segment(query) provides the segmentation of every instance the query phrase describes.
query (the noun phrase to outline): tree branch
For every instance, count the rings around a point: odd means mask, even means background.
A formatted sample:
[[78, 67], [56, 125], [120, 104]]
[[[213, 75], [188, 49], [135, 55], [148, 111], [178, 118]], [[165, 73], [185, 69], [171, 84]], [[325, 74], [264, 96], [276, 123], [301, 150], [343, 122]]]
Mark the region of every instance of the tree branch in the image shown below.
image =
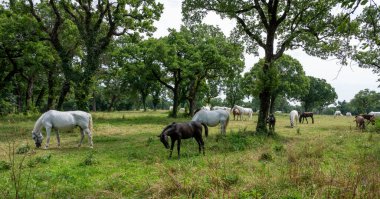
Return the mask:
[[264, 43], [259, 36], [254, 34], [251, 32], [246, 24], [243, 19], [237, 16], [234, 17], [236, 18], [238, 23], [243, 27], [244, 33], [245, 31], [247, 35], [252, 39], [258, 43], [258, 45], [262, 47], [263, 48], [265, 48], [265, 44]]

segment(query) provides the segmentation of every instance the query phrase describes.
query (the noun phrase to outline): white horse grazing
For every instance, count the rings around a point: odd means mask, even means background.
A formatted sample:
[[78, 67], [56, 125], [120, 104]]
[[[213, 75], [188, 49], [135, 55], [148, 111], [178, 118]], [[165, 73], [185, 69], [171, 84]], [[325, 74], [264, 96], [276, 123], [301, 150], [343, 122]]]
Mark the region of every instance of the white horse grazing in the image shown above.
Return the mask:
[[235, 108], [239, 109], [240, 113], [240, 120], [242, 120], [242, 116], [244, 115], [248, 115], [249, 117], [249, 119], [251, 119], [253, 112], [254, 111], [250, 108], [246, 108], [236, 105], [234, 105], [233, 109]]
[[334, 115], [334, 119], [336, 116], [342, 116], [344, 115], [340, 112], [342, 111], [335, 111]]
[[92, 126], [93, 128], [92, 118], [91, 114], [86, 112], [80, 111], [69, 111], [65, 112], [50, 110], [40, 116], [36, 122], [33, 129], [32, 133], [32, 137], [35, 142], [36, 147], [40, 148], [42, 143], [43, 137], [41, 131], [42, 127], [45, 127], [47, 136], [45, 148], [46, 150], [49, 146], [50, 138], [50, 134], [53, 128], [54, 130], [55, 128], [57, 137], [58, 147], [60, 146], [60, 142], [59, 131], [69, 131], [73, 129], [78, 126], [81, 130], [81, 139], [78, 147], [80, 147], [82, 143], [84, 136], [85, 131], [88, 134], [89, 144], [91, 148], [93, 147], [92, 134]]
[[294, 120], [297, 124], [297, 121], [299, 116], [298, 115], [298, 111], [296, 110], [292, 110], [290, 113], [290, 121], [291, 127], [294, 127]]
[[380, 112], [376, 112], [372, 111], [368, 114], [370, 115], [374, 115], [376, 117], [380, 117]]
[[351, 112], [347, 112], [346, 115], [347, 116], [352, 116]]
[[218, 106], [214, 106], [213, 108], [212, 106], [212, 110], [225, 110], [229, 112], [230, 112], [231, 108]]
[[228, 112], [224, 110], [211, 110], [213, 111], [200, 110], [193, 116], [192, 121], [195, 121], [199, 122], [204, 123], [208, 126], [213, 127], [217, 126], [219, 123], [221, 126], [221, 132], [222, 134], [226, 134], [226, 130], [229, 120], [229, 112]]

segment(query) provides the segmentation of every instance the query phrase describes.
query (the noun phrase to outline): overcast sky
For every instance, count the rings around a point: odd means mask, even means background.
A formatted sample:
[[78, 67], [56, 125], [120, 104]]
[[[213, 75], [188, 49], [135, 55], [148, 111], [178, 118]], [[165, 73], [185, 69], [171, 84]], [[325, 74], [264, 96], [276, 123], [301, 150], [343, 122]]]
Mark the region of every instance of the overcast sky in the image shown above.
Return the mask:
[[[350, 66], [343, 66], [339, 65], [337, 60], [323, 60], [319, 58], [310, 56], [305, 53], [300, 49], [292, 51], [286, 51], [285, 53], [297, 59], [303, 65], [306, 75], [324, 79], [334, 87], [340, 101], [344, 100], [349, 101], [353, 98], [356, 93], [367, 88], [371, 90], [375, 90], [376, 92], [380, 92], [378, 86], [380, 82], [376, 82], [379, 76], [375, 74], [369, 69], [363, 69], [353, 64]], [[181, 0], [157, 0], [164, 4], [164, 11], [159, 21], [155, 23], [157, 30], [153, 35], [156, 37], [166, 36], [168, 33], [167, 28], [174, 28], [178, 30], [182, 23], [181, 4]], [[235, 25], [235, 22], [227, 19], [222, 20], [219, 16], [214, 13], [211, 13], [205, 18], [204, 23], [214, 25], [218, 25], [227, 36]], [[245, 71], [247, 71], [264, 55], [260, 52], [260, 58], [253, 55], [245, 54]]]

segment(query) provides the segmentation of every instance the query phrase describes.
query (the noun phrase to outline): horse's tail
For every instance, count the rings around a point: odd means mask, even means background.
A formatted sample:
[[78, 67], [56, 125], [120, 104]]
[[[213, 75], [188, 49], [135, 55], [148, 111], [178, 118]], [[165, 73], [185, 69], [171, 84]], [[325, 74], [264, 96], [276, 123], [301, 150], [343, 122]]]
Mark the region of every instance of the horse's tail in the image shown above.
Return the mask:
[[202, 122], [201, 124], [204, 126], [205, 130], [205, 136], [208, 137], [208, 128], [206, 124]]
[[226, 132], [227, 128], [227, 127], [229, 123], [229, 114], [228, 114], [226, 122], [225, 129], [224, 129]]

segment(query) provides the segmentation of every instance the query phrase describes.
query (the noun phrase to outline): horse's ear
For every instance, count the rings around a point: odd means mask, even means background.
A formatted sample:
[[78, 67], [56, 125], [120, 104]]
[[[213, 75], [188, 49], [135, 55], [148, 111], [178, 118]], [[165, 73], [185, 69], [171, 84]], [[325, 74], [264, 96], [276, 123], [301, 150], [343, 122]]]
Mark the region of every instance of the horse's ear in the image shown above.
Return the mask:
[[170, 125], [173, 125], [177, 123], [174, 122]]

